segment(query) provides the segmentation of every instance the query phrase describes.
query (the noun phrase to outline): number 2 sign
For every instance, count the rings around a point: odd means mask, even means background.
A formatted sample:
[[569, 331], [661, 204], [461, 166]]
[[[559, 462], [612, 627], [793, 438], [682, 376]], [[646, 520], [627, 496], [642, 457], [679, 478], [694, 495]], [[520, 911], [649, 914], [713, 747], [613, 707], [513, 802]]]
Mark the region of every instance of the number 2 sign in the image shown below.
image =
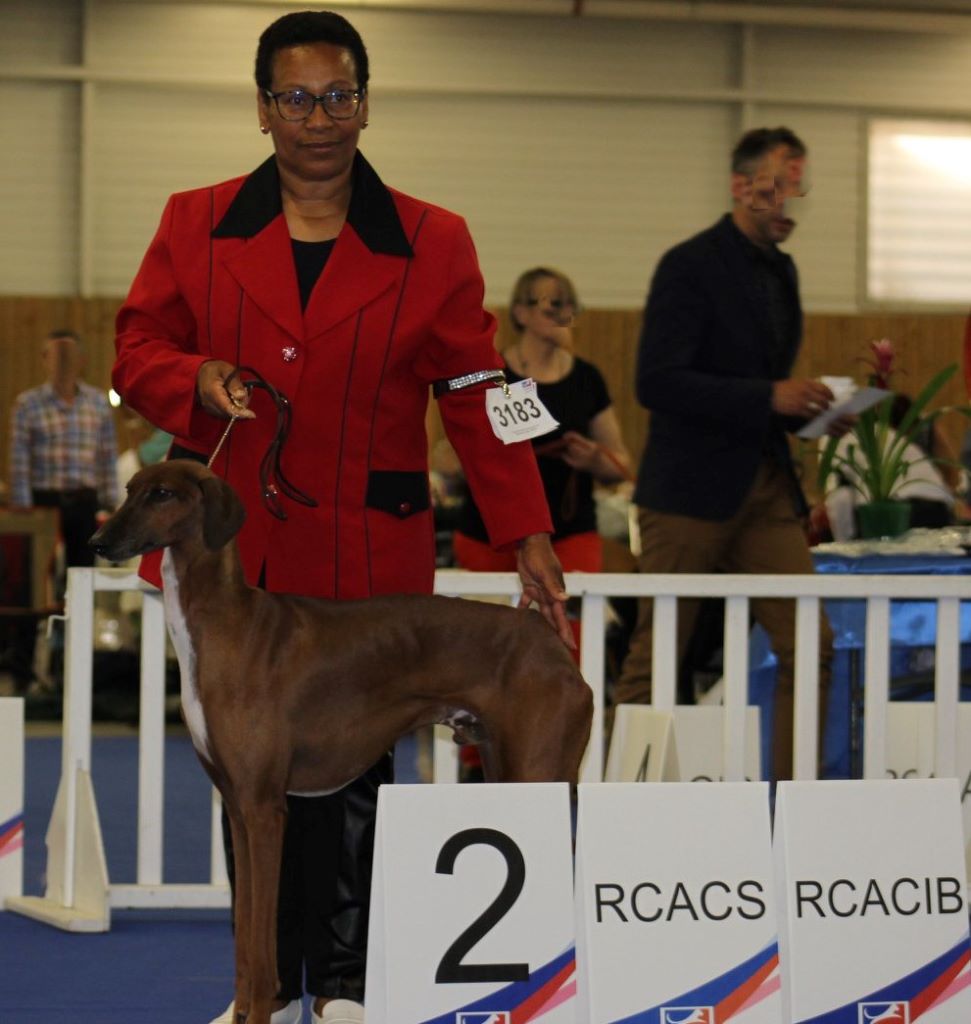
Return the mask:
[[574, 1024], [575, 967], [571, 838], [568, 787], [564, 784], [481, 784], [473, 785], [388, 785], [379, 791], [369, 936], [366, 1011], [367, 1024], [509, 1024], [526, 1020], [554, 1024]]

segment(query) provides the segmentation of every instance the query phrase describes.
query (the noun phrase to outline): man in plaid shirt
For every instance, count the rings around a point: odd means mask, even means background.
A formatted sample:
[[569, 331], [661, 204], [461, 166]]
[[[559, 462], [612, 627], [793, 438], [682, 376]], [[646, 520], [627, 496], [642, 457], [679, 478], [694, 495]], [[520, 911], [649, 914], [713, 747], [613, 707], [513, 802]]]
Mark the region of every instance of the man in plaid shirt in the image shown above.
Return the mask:
[[[118, 502], [116, 463], [118, 453], [113, 416], [104, 392], [80, 380], [82, 361], [80, 338], [72, 330], [52, 331], [44, 341], [43, 358], [48, 380], [44, 384], [21, 393], [14, 402], [11, 427], [10, 468], [10, 502], [11, 508], [58, 507], [67, 566], [91, 566], [95, 561], [86, 541], [95, 530], [98, 509], [114, 509]], [[30, 675], [23, 662], [32, 660], [26, 644], [20, 643], [17, 676]]]

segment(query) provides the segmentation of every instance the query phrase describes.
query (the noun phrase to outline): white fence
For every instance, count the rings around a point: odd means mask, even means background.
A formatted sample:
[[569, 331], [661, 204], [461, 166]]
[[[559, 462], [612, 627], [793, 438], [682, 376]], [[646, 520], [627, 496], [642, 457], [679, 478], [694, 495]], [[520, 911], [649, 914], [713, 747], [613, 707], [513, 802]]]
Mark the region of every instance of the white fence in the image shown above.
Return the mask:
[[[217, 802], [213, 803], [211, 877], [208, 885], [162, 883], [165, 660], [165, 628], [161, 594], [125, 570], [73, 569], [69, 572], [61, 787], [48, 835], [48, 891], [45, 899], [26, 897], [8, 904], [9, 908], [72, 930], [103, 930], [108, 927], [111, 907], [199, 908], [229, 905]], [[723, 778], [731, 781], [744, 779], [745, 709], [748, 699], [749, 599], [769, 597], [797, 599], [793, 778], [814, 779], [816, 771], [819, 613], [821, 598], [860, 599], [867, 601], [864, 670], [864, 778], [884, 778], [889, 690], [890, 600], [896, 598], [937, 602], [937, 626], [935, 673], [935, 773], [939, 778], [956, 775], [960, 653], [960, 601], [971, 599], [971, 576], [811, 575], [806, 576], [574, 574], [565, 577], [569, 594], [582, 598], [581, 669], [594, 693], [595, 713], [591, 739], [582, 769], [582, 781], [600, 781], [604, 763], [603, 720], [605, 634], [607, 598], [625, 596], [654, 597], [653, 704], [663, 711], [676, 705], [676, 626], [678, 597], [725, 597], [724, 669]], [[90, 778], [94, 605], [96, 592], [143, 591], [136, 883], [116, 885], [108, 883]], [[513, 573], [470, 573], [447, 570], [436, 575], [436, 592], [447, 595], [516, 599], [520, 582]], [[455, 781], [455, 746], [448, 737], [435, 739], [434, 781]]]

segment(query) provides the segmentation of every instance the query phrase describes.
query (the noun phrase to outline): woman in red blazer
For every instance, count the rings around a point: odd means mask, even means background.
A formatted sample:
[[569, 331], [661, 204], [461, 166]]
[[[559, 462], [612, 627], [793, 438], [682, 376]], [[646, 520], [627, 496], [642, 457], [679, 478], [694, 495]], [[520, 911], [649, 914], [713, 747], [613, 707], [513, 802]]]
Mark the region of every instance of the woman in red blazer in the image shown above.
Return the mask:
[[[502, 444], [485, 417], [484, 383], [456, 387], [458, 379], [502, 366], [493, 346], [494, 319], [482, 309], [483, 286], [468, 228], [456, 215], [389, 189], [357, 150], [359, 133], [368, 123], [368, 60], [361, 37], [345, 19], [329, 12], [305, 12], [281, 17], [260, 36], [256, 68], [259, 129], [273, 138], [274, 155], [248, 176], [171, 197], [117, 321], [117, 359], [112, 380], [125, 401], [155, 425], [175, 435], [174, 453], [208, 458], [234, 409], [232, 369], [250, 365], [291, 400], [294, 424], [282, 458], [286, 477], [318, 502], [314, 509], [285, 500], [286, 522], [273, 517], [261, 501], [259, 464], [274, 434], [276, 414], [265, 395], [257, 391], [212, 465], [241, 495], [248, 514], [238, 540], [248, 580], [274, 591], [350, 599], [395, 592], [430, 592], [434, 573], [434, 531], [428, 484], [425, 418], [430, 388], [436, 385], [445, 429], [460, 458], [494, 546], [517, 548], [525, 598], [535, 599], [569, 645], [561, 572], [549, 544], [550, 520], [530, 444]], [[362, 1020], [365, 939], [376, 786], [390, 774], [384, 763], [334, 797], [291, 798], [278, 929], [280, 1000], [273, 1024], [301, 1021], [304, 968], [315, 1021], [337, 1022]], [[308, 843], [322, 868], [300, 881]]]

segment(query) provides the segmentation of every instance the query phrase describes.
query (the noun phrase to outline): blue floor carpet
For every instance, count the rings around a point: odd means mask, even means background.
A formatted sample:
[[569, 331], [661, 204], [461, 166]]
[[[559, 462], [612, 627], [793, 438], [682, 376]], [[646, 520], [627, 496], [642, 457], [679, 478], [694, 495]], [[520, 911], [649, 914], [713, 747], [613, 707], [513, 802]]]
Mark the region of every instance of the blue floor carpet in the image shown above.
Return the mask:
[[[9, 912], [0, 913], [0, 1024], [205, 1024], [224, 1009], [232, 995], [233, 951], [227, 911], [114, 911], [109, 933], [91, 935], [67, 933]], [[166, 740], [164, 878], [170, 882], [199, 882], [208, 880], [210, 788], [188, 740], [178, 735]], [[95, 738], [92, 751], [92, 772], [111, 881], [126, 882], [135, 880], [135, 824], [137, 789], [137, 740], [133, 737]], [[45, 886], [46, 849], [43, 842], [60, 774], [61, 739], [31, 738], [26, 742], [24, 893], [42, 896]], [[417, 782], [415, 743], [409, 739], [400, 744], [396, 760], [398, 779]]]

